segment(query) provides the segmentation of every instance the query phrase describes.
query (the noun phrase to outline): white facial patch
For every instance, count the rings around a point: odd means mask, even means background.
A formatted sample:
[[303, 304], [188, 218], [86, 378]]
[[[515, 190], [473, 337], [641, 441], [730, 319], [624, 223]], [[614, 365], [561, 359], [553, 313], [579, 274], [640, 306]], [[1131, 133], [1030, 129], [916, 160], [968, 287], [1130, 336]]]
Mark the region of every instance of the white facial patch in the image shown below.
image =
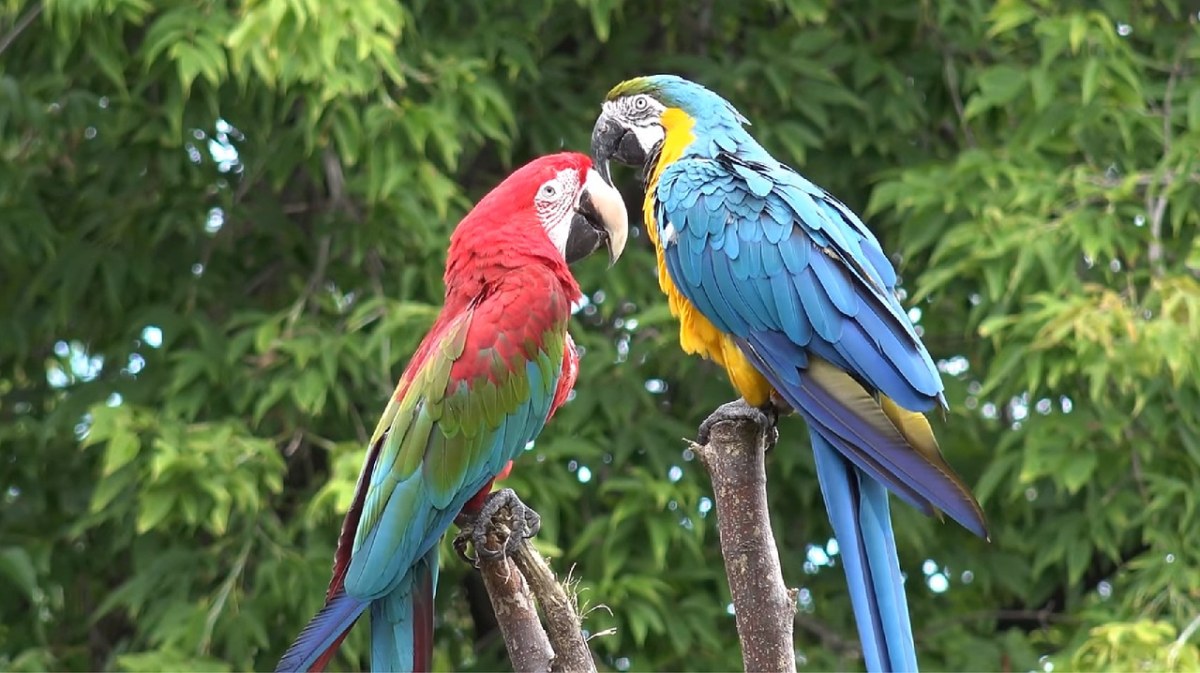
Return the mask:
[[564, 255], [572, 221], [575, 212], [576, 200], [580, 192], [579, 175], [578, 171], [571, 169], [564, 169], [540, 186], [535, 197], [535, 208], [539, 219], [549, 238], [557, 250]]
[[636, 94], [603, 103], [602, 111], [612, 118], [618, 120], [635, 135], [643, 152], [648, 154], [665, 139], [665, 130], [662, 124], [662, 115], [668, 108], [648, 94]]
[[660, 124], [654, 124], [649, 126], [633, 126], [631, 129], [644, 153], [649, 154], [654, 147], [665, 140], [665, 130]]

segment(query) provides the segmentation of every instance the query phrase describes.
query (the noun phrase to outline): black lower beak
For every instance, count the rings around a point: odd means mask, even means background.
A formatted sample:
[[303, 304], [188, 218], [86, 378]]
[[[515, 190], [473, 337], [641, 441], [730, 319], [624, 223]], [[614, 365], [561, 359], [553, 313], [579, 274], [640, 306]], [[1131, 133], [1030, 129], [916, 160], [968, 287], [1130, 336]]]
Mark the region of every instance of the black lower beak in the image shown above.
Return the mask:
[[[565, 247], [564, 254], [566, 260], [569, 264], [583, 259], [599, 248], [603, 244], [608, 244], [609, 234], [590, 194], [585, 191], [580, 198], [580, 202], [572, 219]], [[605, 179], [607, 179], [603, 172], [598, 170]]]

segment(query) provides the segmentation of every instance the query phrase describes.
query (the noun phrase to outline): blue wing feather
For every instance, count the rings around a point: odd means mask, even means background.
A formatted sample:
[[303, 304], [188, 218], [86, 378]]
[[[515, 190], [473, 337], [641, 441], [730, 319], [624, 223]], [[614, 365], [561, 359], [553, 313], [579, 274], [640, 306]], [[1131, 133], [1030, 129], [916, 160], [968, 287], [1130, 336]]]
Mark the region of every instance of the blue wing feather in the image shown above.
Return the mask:
[[763, 234], [770, 246], [765, 246], [765, 249], [773, 249], [791, 233], [793, 226], [793, 215], [787, 211], [786, 207], [777, 195], [772, 195], [765, 200], [763, 213], [760, 219]]
[[724, 296], [719, 285], [715, 279], [713, 265], [715, 256], [709, 255], [703, 255], [703, 286], [705, 290], [704, 294], [709, 301], [714, 313], [708, 316], [715, 326], [723, 331], [736, 333], [745, 331], [749, 329], [746, 321], [735, 307], [737, 304], [734, 297]]
[[845, 271], [837, 266], [837, 262], [825, 254], [817, 254], [812, 257], [811, 268], [823, 291], [839, 312], [848, 317], [855, 317], [859, 311], [860, 303], [853, 290], [853, 284]]
[[369, 601], [359, 599], [348, 596], [344, 591], [340, 591], [327, 600], [326, 603], [300, 633], [293, 644], [281, 658], [275, 669], [277, 673], [308, 671], [316, 662], [354, 623], [367, 608]]
[[[882, 434], [872, 428], [848, 420], [837, 412], [840, 403], [834, 396], [806, 379], [803, 367], [807, 365], [808, 356], [775, 333], [752, 333], [748, 339], [738, 339], [740, 348], [764, 367], [763, 374], [779, 392], [812, 426], [820, 429], [823, 436], [858, 467], [886, 485], [900, 497], [922, 512], [930, 515], [934, 513], [928, 498], [922, 494], [919, 480], [934, 468], [917, 459], [899, 436]], [[860, 446], [871, 441], [877, 451], [868, 453]]]
[[770, 313], [765, 304], [765, 299], [756, 286], [749, 278], [734, 282], [734, 274], [730, 272], [730, 265], [728, 259], [721, 255], [709, 255], [705, 258], [711, 261], [714, 277], [722, 295], [731, 306], [741, 306], [738, 315], [744, 319], [751, 329], [763, 330], [769, 328]]
[[761, 273], [756, 276], [758, 278], [766, 278], [784, 273], [786, 268], [783, 257], [781, 246], [774, 244], [760, 246], [762, 260]]
[[740, 256], [741, 242], [734, 229], [730, 229], [726, 231], [724, 252], [730, 260], [735, 260]]
[[800, 228], [794, 228], [787, 238], [782, 239], [777, 247], [783, 260], [786, 271], [790, 274], [797, 274], [807, 267], [808, 263], [809, 252], [812, 245]]
[[[879, 347], [873, 335], [868, 336], [859, 323], [849, 322], [841, 338], [833, 347], [839, 358], [827, 358], [848, 371], [856, 371], [851, 363], [871, 361]], [[873, 376], [884, 384], [894, 389], [904, 391], [908, 384], [904, 375], [890, 362], [873, 371]], [[932, 407], [932, 402], [928, 396], [908, 394], [894, 399], [897, 403], [906, 408], [925, 411]]]
[[[940, 375], [885, 280], [896, 276], [874, 237], [857, 221], [844, 221], [853, 214], [794, 172], [782, 169], [765, 182], [773, 186], [766, 194], [756, 193], [745, 178], [752, 168], [737, 164], [731, 169], [713, 159], [687, 158], [666, 167], [661, 180], [671, 185], [670, 197], [658, 200], [661, 227], [685, 216], [676, 206], [681, 197], [704, 184], [728, 184], [732, 178], [743, 197], [740, 205], [717, 212], [713, 220], [725, 222], [724, 250], [716, 249], [710, 238], [680, 237], [677, 244], [663, 244], [665, 262], [678, 290], [722, 331], [752, 344], [763, 364], [761, 371], [797, 410], [809, 405], [836, 404], [835, 399], [805, 382], [803, 370], [797, 373], [779, 367], [803, 368], [805, 350], [819, 356], [910, 410], [927, 410], [943, 398]], [[985, 527], [973, 502], [965, 503], [957, 483], [914, 451], [897, 431], [880, 437], [830, 414], [829, 418], [807, 419], [825, 425], [833, 443], [861, 468], [927, 514], [939, 508], [971, 530], [981, 532]], [[791, 231], [774, 245], [766, 235], [751, 244], [739, 234], [747, 221], [758, 226], [777, 215], [770, 203], [789, 210], [792, 216]], [[767, 275], [763, 247], [771, 247], [783, 264]], [[726, 190], [696, 202], [710, 209]], [[694, 273], [680, 274], [680, 267], [699, 266], [699, 282]], [[760, 273], [764, 282], [752, 281]]]
[[[773, 176], [750, 184], [757, 171], [751, 166], [736, 162], [731, 169], [713, 159], [687, 158], [665, 167], [656, 197], [659, 227], [686, 221], [689, 228], [701, 216], [710, 235], [694, 244], [663, 242], [665, 261], [678, 289], [707, 316], [711, 307], [736, 337], [758, 326], [749, 313], [774, 323], [767, 326], [785, 332], [798, 345], [807, 346], [813, 334], [833, 346], [846, 334], [842, 321], [853, 320], [869, 335], [887, 333], [878, 348], [848, 347], [838, 354], [860, 378], [892, 399], [941, 398], [940, 375], [893, 294], [895, 273], [872, 234], [842, 204], [783, 165], [774, 166]], [[725, 292], [724, 302], [715, 302], [716, 287], [707, 288], [703, 257], [725, 257], [738, 285], [760, 294], [761, 302], [739, 302]], [[686, 196], [706, 189], [714, 190], [687, 209], [681, 208]], [[787, 217], [787, 232], [770, 233], [772, 225]], [[718, 242], [710, 227], [720, 224], [724, 237]], [[747, 278], [768, 277], [770, 284], [746, 283]], [[731, 205], [730, 194], [739, 194], [739, 204]], [[914, 408], [927, 409], [932, 405], [928, 399]], [[901, 349], [891, 335], [902, 335]], [[742, 230], [757, 230], [757, 235], [742, 235]], [[899, 378], [885, 371], [882, 367], [901, 373]], [[761, 310], [771, 301], [775, 310]], [[761, 294], [769, 285], [770, 295]]]
[[838, 313], [828, 295], [817, 280], [812, 263], [808, 268], [793, 276], [793, 282], [802, 306], [814, 332], [825, 342], [835, 344], [842, 336], [843, 319]]
[[785, 335], [794, 344], [801, 347], [809, 345], [812, 339], [813, 331], [811, 323], [806, 319], [804, 310], [800, 304], [800, 298], [793, 290], [791, 286], [791, 277], [786, 275], [771, 276], [771, 294], [769, 299], [775, 301], [781, 320], [781, 327]]
[[[927, 515], [941, 509], [974, 533], [987, 537], [982, 512], [967, 489], [935, 451], [906, 435], [916, 427], [891, 415], [875, 395], [881, 393], [908, 410], [925, 411], [944, 400], [940, 375], [895, 294], [896, 273], [874, 236], [849, 209], [816, 185], [776, 161], [736, 125], [718, 128], [710, 143], [694, 144], [682, 158], [666, 166], [650, 198], [661, 229], [674, 225], [689, 232], [659, 243], [666, 268], [677, 290], [737, 345], [778, 394], [803, 416], [808, 423], [822, 494], [845, 559], [844, 563], [868, 670], [916, 670], [917, 663], [888, 506], [888, 489]], [[708, 156], [696, 152], [697, 145], [708, 148]]]

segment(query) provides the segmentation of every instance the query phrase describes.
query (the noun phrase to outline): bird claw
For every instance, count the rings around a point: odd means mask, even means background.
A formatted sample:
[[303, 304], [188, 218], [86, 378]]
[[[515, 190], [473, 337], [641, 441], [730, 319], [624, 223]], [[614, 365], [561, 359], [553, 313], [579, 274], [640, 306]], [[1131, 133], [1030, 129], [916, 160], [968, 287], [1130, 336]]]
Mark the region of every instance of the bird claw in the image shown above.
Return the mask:
[[[460, 558], [477, 566], [480, 561], [495, 561], [514, 555], [523, 542], [537, 534], [540, 529], [540, 515], [522, 502], [512, 489], [504, 488], [490, 494], [476, 515], [461, 514], [457, 520], [462, 528], [453, 541], [453, 545]], [[498, 549], [493, 549], [488, 542], [489, 534], [497, 534], [497, 538], [503, 537], [503, 542]], [[469, 557], [466, 550], [468, 541], [473, 546], [476, 558]]]
[[746, 403], [743, 398], [723, 404], [699, 425], [697, 437], [697, 443], [701, 445], [708, 445], [712, 429], [717, 423], [725, 421], [749, 421], [757, 424], [765, 437], [765, 450], [771, 450], [776, 444], [779, 437], [777, 424], [779, 416], [779, 411], [775, 403], [769, 402], [761, 407], [753, 407]]
[[478, 563], [478, 559], [468, 553], [467, 548], [477, 517], [463, 513], [456, 517], [456, 522], [460, 527], [460, 532], [452, 539], [452, 545], [458, 557], [463, 561], [477, 567]]

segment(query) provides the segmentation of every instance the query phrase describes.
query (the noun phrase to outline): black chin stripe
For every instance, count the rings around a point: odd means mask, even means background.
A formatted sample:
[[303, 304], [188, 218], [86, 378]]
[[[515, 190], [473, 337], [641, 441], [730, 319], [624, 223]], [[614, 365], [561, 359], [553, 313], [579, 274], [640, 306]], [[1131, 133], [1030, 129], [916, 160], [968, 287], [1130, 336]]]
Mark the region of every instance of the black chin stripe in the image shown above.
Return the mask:
[[643, 165], [642, 181], [643, 191], [649, 187], [650, 178], [661, 157], [664, 142], [658, 142], [648, 155], [644, 167]]

